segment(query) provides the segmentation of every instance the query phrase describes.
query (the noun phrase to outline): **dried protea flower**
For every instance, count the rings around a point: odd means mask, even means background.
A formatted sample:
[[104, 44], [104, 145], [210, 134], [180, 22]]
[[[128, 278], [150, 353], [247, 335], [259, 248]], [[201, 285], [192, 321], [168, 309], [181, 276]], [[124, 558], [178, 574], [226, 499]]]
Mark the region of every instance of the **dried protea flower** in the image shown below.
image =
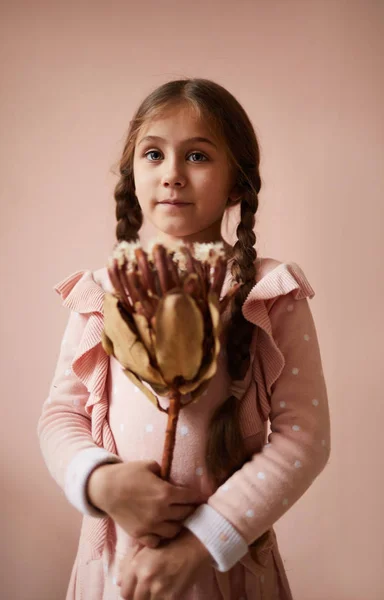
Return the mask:
[[[114, 356], [124, 368], [124, 372], [161, 411], [162, 409], [155, 394], [169, 397], [168, 422], [161, 475], [168, 480], [171, 466], [177, 422], [180, 409], [190, 402], [195, 401], [202, 395], [216, 371], [217, 359], [220, 349], [220, 316], [239, 286], [233, 286], [226, 296], [219, 300], [226, 273], [227, 261], [222, 243], [186, 245], [182, 243], [169, 247], [156, 243], [146, 253], [139, 243], [120, 242], [116, 247], [108, 264], [108, 272], [115, 294], [106, 293], [104, 304], [104, 328], [102, 342], [107, 353]], [[188, 395], [188, 400], [182, 402], [182, 397]]]

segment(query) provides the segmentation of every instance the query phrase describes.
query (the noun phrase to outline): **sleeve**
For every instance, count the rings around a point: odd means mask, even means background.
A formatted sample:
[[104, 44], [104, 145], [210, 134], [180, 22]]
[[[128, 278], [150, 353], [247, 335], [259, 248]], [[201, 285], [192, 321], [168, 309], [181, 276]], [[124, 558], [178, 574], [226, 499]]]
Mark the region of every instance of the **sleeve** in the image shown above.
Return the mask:
[[[270, 387], [269, 406], [269, 415], [271, 430], [267, 444], [209, 498], [208, 504], [200, 506], [185, 524], [209, 549], [217, 564], [216, 568], [221, 571], [227, 571], [247, 553], [249, 545], [265, 533], [305, 492], [327, 464], [330, 454], [330, 424], [327, 392], [323, 374], [316, 329], [307, 299], [292, 291], [268, 301], [271, 336], [282, 361], [277, 373], [272, 352], [265, 358], [264, 377], [268, 379], [268, 372], [276, 371], [276, 379]], [[253, 364], [258, 365], [264, 361], [260, 356]], [[212, 519], [212, 510], [218, 515]]]
[[[93, 313], [77, 312], [72, 309], [62, 340], [58, 359], [48, 398], [44, 403], [37, 427], [37, 432], [43, 457], [51, 475], [63, 490], [69, 502], [82, 513], [96, 517], [105, 517], [105, 514], [90, 503], [87, 496], [87, 482], [92, 471], [100, 464], [122, 462], [118, 456], [97, 445], [93, 440], [90, 414], [87, 409], [93, 384], [92, 377], [88, 377], [90, 390], [74, 371], [74, 365], [85, 371], [80, 359], [88, 354], [84, 352], [84, 344], [89, 346], [87, 330], [94, 329], [90, 320]], [[95, 372], [95, 368], [89, 368], [89, 372]]]

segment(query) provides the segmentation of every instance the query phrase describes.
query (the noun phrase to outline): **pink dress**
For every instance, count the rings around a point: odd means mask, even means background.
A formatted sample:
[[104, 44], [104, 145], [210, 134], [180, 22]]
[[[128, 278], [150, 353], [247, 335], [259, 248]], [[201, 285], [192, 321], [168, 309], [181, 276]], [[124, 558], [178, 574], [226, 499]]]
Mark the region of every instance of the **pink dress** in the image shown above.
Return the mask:
[[[315, 294], [300, 267], [294, 263], [280, 263], [272, 259], [258, 259], [258, 280], [243, 306], [244, 317], [256, 325], [251, 346], [251, 365], [243, 382], [231, 382], [226, 371], [225, 344], [219, 357], [218, 370], [203, 398], [180, 411], [171, 482], [202, 490], [210, 498], [184, 523], [211, 551], [212, 565], [207, 566], [181, 600], [293, 600], [272, 526], [304, 493], [326, 465], [330, 455], [330, 428], [328, 402], [316, 332], [308, 301]], [[65, 306], [71, 310], [49, 395], [43, 406], [38, 428], [41, 449], [50, 473], [65, 492], [69, 501], [84, 514], [78, 550], [65, 600], [116, 600], [120, 598], [116, 578], [119, 561], [131, 552], [135, 541], [109, 518], [88, 503], [85, 492], [87, 478], [94, 467], [101, 463], [136, 460], [161, 460], [167, 415], [158, 410], [124, 374], [118, 362], [106, 355], [101, 344], [104, 293], [112, 288], [106, 270], [76, 272], [56, 286]], [[204, 452], [210, 416], [217, 405], [233, 392], [241, 401], [240, 424], [250, 460], [216, 490], [207, 474]], [[231, 282], [228, 268], [224, 291]], [[168, 399], [159, 397], [160, 404], [166, 408]]]

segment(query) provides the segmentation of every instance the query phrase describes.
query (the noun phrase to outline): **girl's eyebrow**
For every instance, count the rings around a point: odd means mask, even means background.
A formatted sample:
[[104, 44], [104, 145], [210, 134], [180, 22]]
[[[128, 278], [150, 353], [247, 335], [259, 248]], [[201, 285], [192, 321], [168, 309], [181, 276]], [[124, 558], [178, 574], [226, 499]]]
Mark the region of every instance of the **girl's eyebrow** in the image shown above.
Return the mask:
[[[180, 145], [188, 143], [194, 143], [203, 142], [207, 143], [211, 145], [215, 148], [217, 149], [217, 147], [212, 140], [209, 139], [204, 137], [194, 137], [183, 140], [180, 144]], [[148, 136], [143, 137], [138, 144], [139, 145], [145, 142], [151, 141], [152, 142], [165, 142], [167, 141], [163, 138], [159, 136], [148, 135]]]

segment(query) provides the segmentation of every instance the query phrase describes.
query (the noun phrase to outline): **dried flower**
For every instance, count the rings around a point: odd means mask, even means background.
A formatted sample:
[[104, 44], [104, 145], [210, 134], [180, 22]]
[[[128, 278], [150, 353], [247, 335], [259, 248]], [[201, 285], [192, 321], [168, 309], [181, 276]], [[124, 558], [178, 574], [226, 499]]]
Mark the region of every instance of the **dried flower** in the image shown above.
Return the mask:
[[[146, 253], [139, 243], [120, 242], [116, 247], [108, 264], [108, 272], [115, 294], [105, 294], [104, 309], [104, 328], [102, 342], [107, 353], [114, 356], [124, 368], [124, 372], [160, 410], [164, 410], [159, 404], [156, 394], [169, 397], [168, 421], [162, 466], [162, 477], [168, 480], [171, 467], [177, 422], [180, 409], [187, 404], [198, 399], [205, 390], [216, 371], [217, 357], [220, 351], [220, 316], [240, 285], [233, 286], [227, 295], [219, 300], [226, 273], [227, 263], [223, 243], [186, 245], [181, 243], [169, 248], [157, 243]], [[187, 395], [189, 399], [182, 403], [182, 397]]]

